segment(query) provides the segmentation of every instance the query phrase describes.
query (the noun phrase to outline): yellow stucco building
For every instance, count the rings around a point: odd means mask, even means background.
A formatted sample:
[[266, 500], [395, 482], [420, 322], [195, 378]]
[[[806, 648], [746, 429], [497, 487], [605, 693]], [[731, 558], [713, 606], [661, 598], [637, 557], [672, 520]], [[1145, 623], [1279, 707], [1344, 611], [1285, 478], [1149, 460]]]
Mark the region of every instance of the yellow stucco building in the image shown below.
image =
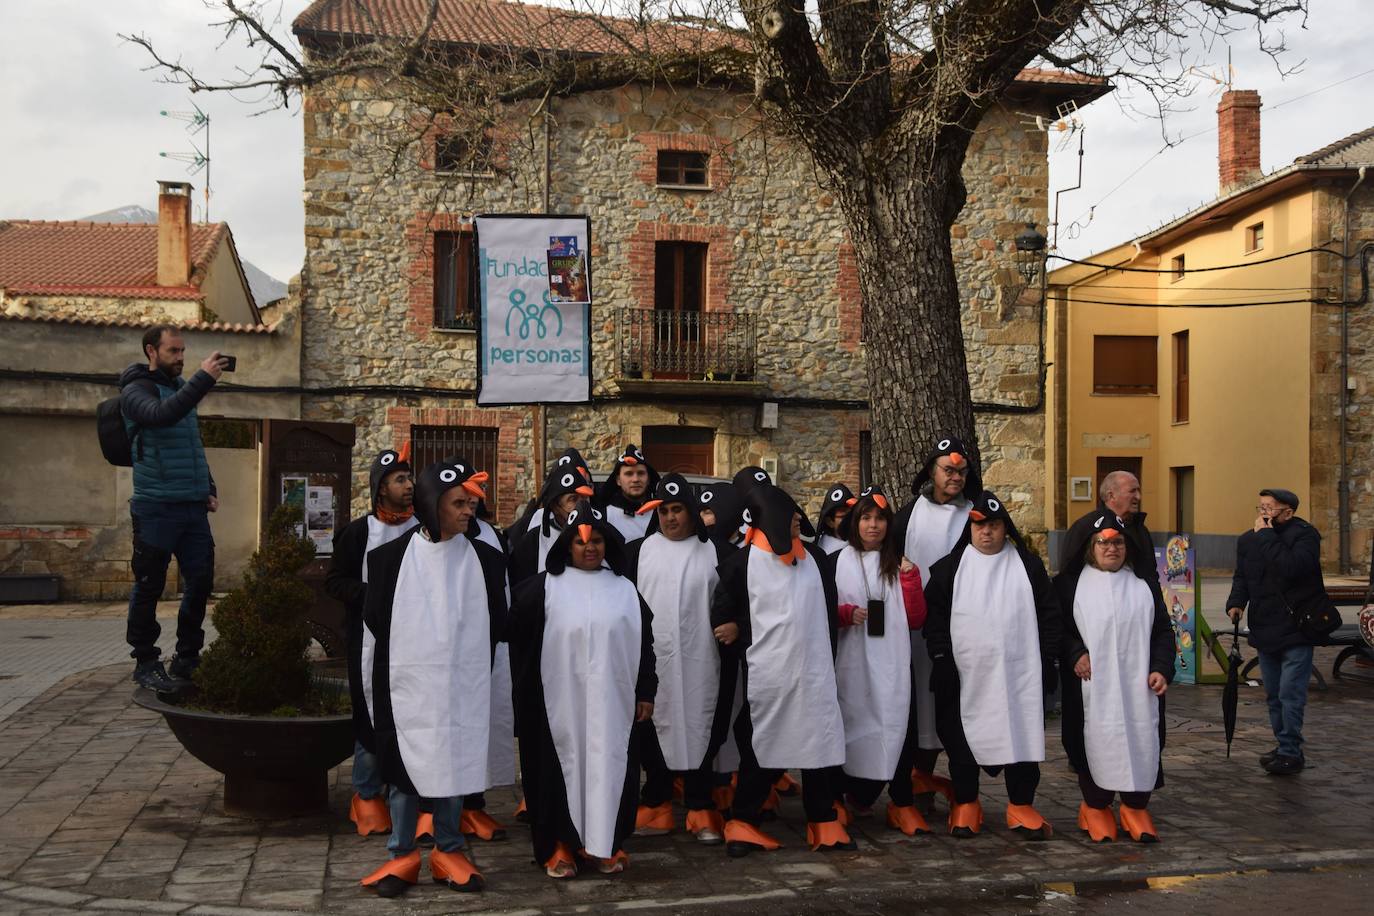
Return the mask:
[[1360, 260], [1339, 257], [1374, 238], [1374, 176], [1362, 181], [1363, 165], [1374, 165], [1374, 128], [1353, 134], [1266, 176], [1259, 173], [1259, 98], [1253, 92], [1227, 92], [1219, 106], [1221, 193], [1216, 199], [1144, 236], [1053, 271], [1049, 276], [1047, 353], [1052, 410], [1047, 427], [1047, 528], [1060, 531], [1097, 504], [1097, 487], [1107, 472], [1121, 467], [1140, 476], [1149, 526], [1157, 538], [1170, 532], [1189, 532], [1204, 567], [1229, 567], [1234, 561], [1234, 537], [1253, 524], [1258, 490], [1265, 487], [1291, 488], [1302, 500], [1299, 513], [1323, 531], [1323, 561], [1328, 569], [1368, 569], [1374, 503], [1370, 491], [1369, 356], [1374, 349], [1374, 326], [1363, 307], [1339, 304], [1360, 298]]

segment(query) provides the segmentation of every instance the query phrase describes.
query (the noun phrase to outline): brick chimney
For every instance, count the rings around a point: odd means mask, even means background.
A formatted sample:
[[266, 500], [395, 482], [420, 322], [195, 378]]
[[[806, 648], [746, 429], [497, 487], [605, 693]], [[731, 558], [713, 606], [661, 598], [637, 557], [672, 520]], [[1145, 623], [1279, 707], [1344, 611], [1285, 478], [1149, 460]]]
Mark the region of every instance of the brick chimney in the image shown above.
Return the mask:
[[1261, 124], [1259, 92], [1252, 90], [1229, 90], [1222, 94], [1217, 110], [1219, 135], [1218, 144], [1218, 158], [1220, 190], [1223, 195], [1260, 177]]
[[188, 284], [191, 271], [191, 199], [192, 185], [185, 182], [159, 181], [157, 240], [157, 285], [168, 287], [183, 287]]

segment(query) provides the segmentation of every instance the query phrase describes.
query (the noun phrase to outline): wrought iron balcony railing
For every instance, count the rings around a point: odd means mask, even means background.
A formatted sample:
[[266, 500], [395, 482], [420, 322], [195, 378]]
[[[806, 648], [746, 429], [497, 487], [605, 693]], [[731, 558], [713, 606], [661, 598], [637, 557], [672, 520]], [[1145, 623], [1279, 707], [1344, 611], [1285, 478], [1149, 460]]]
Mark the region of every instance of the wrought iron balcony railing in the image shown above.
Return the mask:
[[706, 381], [754, 381], [756, 363], [756, 321], [752, 313], [677, 311], [637, 308], [621, 309], [617, 330], [617, 345], [621, 377], [644, 379], [655, 378]]

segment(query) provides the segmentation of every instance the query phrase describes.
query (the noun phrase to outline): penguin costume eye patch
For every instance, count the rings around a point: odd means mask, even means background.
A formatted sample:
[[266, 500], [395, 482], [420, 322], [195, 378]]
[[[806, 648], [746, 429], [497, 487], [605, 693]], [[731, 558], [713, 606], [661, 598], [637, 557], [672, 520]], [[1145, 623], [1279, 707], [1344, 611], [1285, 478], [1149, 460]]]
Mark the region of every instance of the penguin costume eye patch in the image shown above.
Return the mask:
[[568, 487], [573, 485], [575, 482], [575, 478], [571, 473], [563, 476], [560, 482], [562, 486]]
[[700, 497], [700, 501], [703, 505], [712, 501], [715, 495], [713, 491], [707, 490], [702, 493]]
[[675, 482], [668, 482], [664, 488], [670, 495], [678, 495], [680, 491], [679, 485]]
[[[837, 489], [830, 492], [830, 500], [834, 502], [840, 501], [844, 495], [842, 490]], [[865, 495], [868, 493], [865, 490]]]
[[396, 459], [396, 454], [388, 452], [382, 455], [379, 462], [383, 467], [388, 466], [394, 463]]
[[446, 468], [439, 472], [439, 480], [444, 483], [452, 483], [457, 480], [459, 472], [453, 468]]

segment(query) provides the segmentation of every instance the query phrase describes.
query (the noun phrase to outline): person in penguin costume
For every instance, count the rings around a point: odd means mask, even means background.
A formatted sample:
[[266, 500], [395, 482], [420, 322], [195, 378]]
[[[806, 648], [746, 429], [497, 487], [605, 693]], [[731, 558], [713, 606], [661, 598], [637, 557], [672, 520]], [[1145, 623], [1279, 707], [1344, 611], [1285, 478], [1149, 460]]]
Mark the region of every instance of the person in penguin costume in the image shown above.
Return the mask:
[[642, 451], [635, 444], [629, 444], [617, 459], [608, 477], [600, 484], [594, 503], [628, 543], [643, 537], [646, 533], [650, 516], [638, 511], [658, 485], [659, 476], [647, 462]]
[[737, 549], [710, 541], [698, 514], [696, 500], [686, 479], [678, 473], [665, 476], [639, 512], [652, 515], [645, 537], [627, 545], [627, 574], [652, 612], [654, 650], [658, 683], [653, 720], [635, 725], [640, 761], [646, 775], [636, 819], [636, 835], [663, 835], [675, 828], [672, 804], [674, 776], [682, 777], [687, 830], [705, 845], [722, 843], [725, 823], [713, 800], [714, 775], [711, 764], [724, 739], [732, 695], [722, 684], [721, 648], [712, 631], [710, 605], [718, 579], [717, 566]]
[[846, 753], [843, 767], [850, 801], [860, 809], [870, 809], [886, 784], [889, 795], [886, 824], [910, 836], [930, 830], [914, 803], [911, 769], [916, 742], [911, 709], [910, 631], [924, 626], [926, 611], [919, 570], [902, 555], [891, 506], [883, 490], [873, 485], [862, 491], [840, 529], [847, 539], [844, 548], [827, 557], [827, 574], [833, 578], [837, 595], [839, 632], [835, 666], [839, 701], [845, 729]]
[[939, 736], [948, 755], [954, 795], [948, 822], [952, 834], [966, 838], [980, 832], [983, 816], [978, 797], [980, 768], [993, 775], [1004, 769], [1009, 800], [1006, 817], [1008, 828], [1030, 839], [1047, 839], [1053, 827], [1032, 807], [1040, 774], [1039, 763], [1045, 759], [1044, 696], [1056, 686], [1054, 662], [1060, 651], [1061, 629], [1060, 612], [1052, 584], [1040, 560], [1026, 548], [1003, 503], [987, 490], [974, 501], [965, 530], [951, 554], [933, 565], [925, 591], [927, 610], [924, 639], [932, 661], [931, 687], [934, 693]]
[[563, 531], [567, 516], [579, 500], [593, 498], [594, 491], [581, 470], [575, 466], [555, 464], [541, 489], [541, 511], [534, 513], [539, 525], [523, 533], [513, 544], [508, 565], [511, 588], [516, 588], [526, 580], [544, 571], [546, 556]]
[[[898, 513], [895, 524], [905, 557], [917, 566], [923, 583], [929, 583], [932, 564], [949, 554], [964, 531], [972, 501], [982, 492], [981, 478], [972, 460], [971, 453], [959, 439], [947, 435], [936, 442], [911, 485], [912, 499]], [[931, 670], [929, 654], [921, 631], [912, 631], [913, 699], [917, 731], [917, 749], [914, 756], [913, 785], [918, 806], [929, 812], [934, 794], [941, 793], [949, 804], [953, 801], [952, 785], [948, 779], [933, 774], [941, 748], [935, 718], [934, 699], [929, 687]]]
[[552, 483], [561, 479], [562, 475], [553, 473], [557, 470], [574, 470], [582, 476], [584, 484], [590, 487], [594, 486], [590, 469], [578, 450], [570, 446], [557, 458], [547, 472], [539, 493], [530, 505], [508, 530], [510, 537], [510, 545], [516, 544], [526, 531], [538, 529], [543, 521], [544, 507], [548, 495], [547, 490]]
[[335, 535], [330, 565], [325, 581], [325, 592], [344, 605], [346, 618], [347, 662], [355, 741], [352, 775], [355, 792], [350, 804], [350, 818], [360, 835], [390, 832], [391, 824], [384, 787], [379, 775], [370, 708], [370, 669], [364, 676], [364, 645], [370, 663], [373, 642], [362, 621], [368, 578], [366, 559], [370, 551], [405, 534], [419, 523], [413, 513], [414, 486], [407, 442], [400, 452], [385, 449], [375, 457], [368, 472], [372, 512], [350, 522]]
[[834, 666], [838, 608], [833, 581], [822, 575], [823, 552], [800, 539], [803, 533], [814, 537], [814, 530], [793, 498], [775, 486], [760, 484], [750, 489], [744, 516], [748, 546], [724, 559], [712, 603], [712, 621], [718, 641], [742, 653], [742, 705], [733, 727], [741, 758], [731, 820], [724, 825], [727, 853], [735, 858], [782, 845], [759, 828], [763, 807], [779, 777], [790, 767], [802, 770], [801, 794], [808, 821], [807, 838], [812, 849], [854, 849], [855, 845], [839, 819], [835, 775], [845, 758], [844, 726], [838, 700]]
[[415, 514], [420, 524], [402, 537], [374, 550], [368, 557], [369, 585], [364, 604], [364, 622], [376, 641], [372, 669], [373, 722], [382, 776], [391, 787], [389, 805], [393, 831], [387, 847], [393, 858], [361, 882], [386, 897], [398, 896], [417, 880], [421, 861], [415, 838], [421, 797], [432, 805], [435, 847], [429, 858], [433, 880], [460, 891], [480, 891], [485, 881], [467, 856], [460, 824], [462, 796], [483, 791], [487, 782], [491, 671], [496, 642], [506, 637], [505, 571], [499, 551], [465, 536], [487, 475], [466, 465], [433, 462], [420, 474], [415, 487]]
[[548, 555], [545, 570], [517, 587], [513, 601], [511, 640], [518, 664], [515, 681], [521, 777], [535, 857], [551, 878], [574, 878], [580, 856], [606, 875], [622, 872], [629, 861], [622, 844], [634, 829], [639, 770], [631, 726], [651, 719], [657, 685], [651, 613], [630, 580], [623, 576], [626, 546], [600, 509], [583, 500], [568, 514], [566, 525]]
[[729, 526], [728, 519], [739, 519], [742, 509], [739, 504], [733, 484], [722, 482], [703, 486], [699, 489], [697, 497], [697, 510], [703, 526], [713, 541], [723, 545], [738, 547], [742, 535], [738, 530], [739, 524], [737, 520], [733, 527]]
[[819, 513], [815, 527], [818, 533], [816, 544], [825, 554], [832, 554], [841, 550], [846, 544], [846, 540], [840, 533], [839, 528], [857, 501], [853, 493], [843, 482], [835, 482], [827, 492]]
[[1125, 523], [1112, 511], [1102, 508], [1067, 549], [1068, 563], [1053, 580], [1064, 612], [1062, 742], [1083, 794], [1077, 823], [1096, 842], [1115, 840], [1118, 828], [1110, 807], [1114, 794], [1120, 794], [1120, 822], [1136, 842], [1156, 842], [1159, 835], [1147, 810], [1151, 792], [1163, 786], [1162, 753], [1165, 738], [1164, 695], [1174, 676], [1175, 644], [1173, 630], [1151, 557], [1147, 560], [1130, 540]]

